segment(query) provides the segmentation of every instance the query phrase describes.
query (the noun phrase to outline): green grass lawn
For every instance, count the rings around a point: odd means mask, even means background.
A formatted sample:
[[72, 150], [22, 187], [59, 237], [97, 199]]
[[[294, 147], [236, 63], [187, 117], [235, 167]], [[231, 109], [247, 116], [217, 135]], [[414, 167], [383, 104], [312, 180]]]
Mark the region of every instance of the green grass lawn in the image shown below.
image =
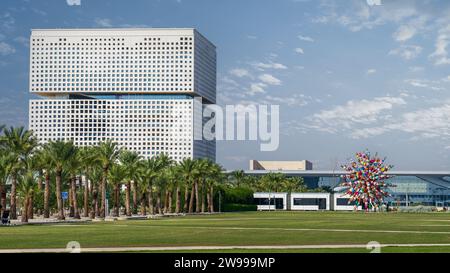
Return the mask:
[[[242, 213], [229, 213], [218, 215], [189, 216], [176, 218], [164, 218], [156, 220], [144, 220], [55, 225], [31, 225], [0, 228], [0, 249], [33, 248], [64, 248], [69, 241], [78, 241], [82, 247], [169, 246], [285, 245], [355, 244], [365, 244], [370, 241], [376, 241], [382, 244], [429, 243], [450, 243], [450, 213], [411, 214], [405, 213], [388, 213], [320, 212], [244, 212]], [[366, 248], [330, 249], [312, 249], [236, 250], [204, 251], [200, 252], [369, 252]], [[440, 246], [436, 247], [384, 247], [381, 252], [450, 252], [450, 247]]]

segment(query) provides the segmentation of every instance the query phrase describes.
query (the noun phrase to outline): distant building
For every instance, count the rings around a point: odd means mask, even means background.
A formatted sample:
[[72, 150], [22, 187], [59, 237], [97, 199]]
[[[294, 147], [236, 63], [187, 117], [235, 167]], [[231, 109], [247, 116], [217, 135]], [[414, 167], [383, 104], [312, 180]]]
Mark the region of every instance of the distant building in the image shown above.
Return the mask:
[[[386, 190], [392, 195], [384, 199], [394, 206], [406, 206], [421, 205], [441, 207], [450, 207], [450, 171], [390, 171], [391, 178], [386, 180], [386, 182], [393, 185]], [[348, 197], [345, 196], [345, 188], [339, 186], [343, 183], [342, 176], [347, 172], [340, 170], [333, 170], [329, 171], [323, 170], [279, 170], [279, 172], [289, 177], [301, 177], [309, 189], [314, 189], [320, 187], [328, 188], [333, 191], [335, 200], [330, 197], [330, 208], [337, 210], [350, 210], [354, 205], [348, 206]], [[245, 175], [259, 176], [266, 175], [273, 170], [262, 170], [246, 170]], [[296, 201], [301, 206], [306, 206], [305, 203], [314, 202], [310, 200], [304, 201]], [[288, 202], [290, 207], [294, 209], [296, 200], [293, 199]], [[258, 204], [263, 205], [268, 201], [262, 200], [258, 200]], [[317, 205], [320, 206], [320, 200], [313, 200], [318, 202]], [[264, 198], [259, 195], [254, 198]], [[273, 197], [277, 199], [282, 197]], [[228, 173], [234, 172], [229, 170]], [[293, 192], [291, 195], [295, 197]], [[263, 197], [268, 199], [269, 197]]]
[[314, 168], [313, 167], [311, 162], [306, 160], [296, 161], [268, 161], [250, 160], [250, 170], [259, 170], [282, 171], [288, 171], [303, 170], [303, 171], [307, 170], [311, 170]]

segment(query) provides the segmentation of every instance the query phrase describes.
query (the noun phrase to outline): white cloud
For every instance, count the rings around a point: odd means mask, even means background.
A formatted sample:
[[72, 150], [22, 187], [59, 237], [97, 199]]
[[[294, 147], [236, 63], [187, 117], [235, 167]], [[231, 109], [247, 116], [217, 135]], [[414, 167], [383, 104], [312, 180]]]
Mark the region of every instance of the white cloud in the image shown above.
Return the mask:
[[228, 72], [232, 75], [240, 78], [245, 77], [249, 77], [250, 75], [248, 71], [248, 70], [240, 68], [235, 68], [233, 69], [232, 69]]
[[364, 128], [360, 128], [353, 130], [350, 134], [351, 137], [356, 139], [372, 137], [392, 131], [398, 131], [415, 135], [410, 139], [415, 140], [429, 138], [436, 138], [438, 137], [442, 139], [450, 140], [450, 105], [448, 101], [440, 105], [434, 107], [408, 112], [401, 115], [396, 119], [392, 119], [392, 116], [383, 120], [384, 123], [377, 126], [373, 126]]
[[398, 30], [393, 34], [393, 38], [397, 41], [401, 41], [402, 42], [410, 39], [416, 34], [416, 30], [414, 27], [405, 25], [401, 25]]
[[336, 23], [348, 29], [353, 32], [357, 32], [366, 29], [370, 29], [390, 23], [400, 23], [417, 15], [418, 13], [414, 5], [406, 5], [400, 1], [396, 3], [392, 3], [388, 6], [380, 8], [374, 8], [367, 5], [366, 1], [353, 1], [344, 9], [340, 9], [341, 5], [337, 5], [335, 2], [323, 1], [321, 7], [324, 15], [320, 15], [312, 20], [315, 23], [320, 23], [325, 24], [332, 23]]
[[366, 72], [367, 75], [373, 74], [377, 72], [377, 70], [372, 68], [370, 70], [369, 68]]
[[263, 82], [267, 84], [274, 85], [281, 85], [281, 81], [277, 78], [273, 76], [270, 74], [263, 74], [258, 77], [262, 82]]
[[248, 104], [253, 104], [258, 103], [256, 104], [277, 105], [285, 105], [291, 107], [299, 107], [307, 105], [309, 102], [313, 100], [312, 97], [297, 93], [295, 94], [284, 97], [280, 96], [267, 95], [263, 96], [259, 96], [254, 99], [250, 100], [243, 100], [239, 101], [239, 104], [247, 105]]
[[96, 26], [103, 27], [112, 27], [112, 25], [113, 25], [111, 20], [107, 18], [96, 18], [95, 21]]
[[410, 60], [416, 58], [422, 51], [422, 47], [415, 45], [403, 45], [399, 47], [399, 48], [391, 50], [389, 53], [389, 55], [396, 55], [406, 60]]
[[425, 88], [437, 91], [442, 90], [442, 87], [437, 86], [441, 83], [438, 81], [429, 80], [423, 79], [406, 79], [405, 82], [406, 83], [414, 87]]
[[434, 59], [434, 64], [437, 65], [450, 64], [450, 59], [448, 56], [447, 48], [450, 42], [450, 25], [439, 30], [439, 34], [436, 40], [435, 45], [435, 50], [430, 56], [430, 58]]
[[251, 64], [254, 68], [259, 70], [272, 69], [287, 69], [287, 66], [284, 65], [280, 63], [276, 63], [272, 62], [267, 63], [257, 62], [258, 63], [253, 63]]
[[16, 52], [15, 48], [8, 44], [4, 42], [0, 42], [0, 54], [5, 56], [6, 55], [12, 54]]
[[295, 48], [294, 50], [295, 52], [300, 54], [304, 54], [304, 50], [301, 48]]
[[253, 39], [251, 40], [257, 39], [257, 36], [251, 35], [250, 35], [245, 36], [249, 39]]
[[81, 5], [81, 0], [66, 0], [66, 3], [71, 6], [77, 5]]
[[298, 38], [303, 41], [312, 42], [314, 42], [314, 39], [308, 36], [305, 36], [299, 35]]
[[311, 99], [312, 98], [303, 94], [293, 94], [293, 95], [286, 97], [271, 96], [269, 95], [265, 96], [266, 103], [264, 104], [279, 104], [283, 105], [284, 104], [290, 106], [304, 106], [308, 104], [308, 103]]
[[265, 92], [264, 88], [268, 86], [267, 85], [263, 83], [251, 83], [249, 92], [248, 93], [249, 95], [253, 95], [257, 93], [265, 93]]
[[372, 123], [383, 118], [387, 111], [392, 109], [396, 106], [406, 104], [405, 99], [398, 97], [390, 97], [378, 97], [371, 100], [349, 100], [346, 104], [337, 106], [329, 110], [324, 110], [312, 116], [313, 126], [311, 127], [321, 130], [335, 133], [345, 128], [349, 129], [356, 124], [367, 124]]

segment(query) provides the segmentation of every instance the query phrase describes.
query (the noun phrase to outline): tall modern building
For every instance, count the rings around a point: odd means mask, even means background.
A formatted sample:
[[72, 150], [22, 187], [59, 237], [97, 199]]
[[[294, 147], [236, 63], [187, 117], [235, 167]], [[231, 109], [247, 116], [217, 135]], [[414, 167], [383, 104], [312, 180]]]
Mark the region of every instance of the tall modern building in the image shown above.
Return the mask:
[[194, 133], [202, 129], [202, 119], [195, 118], [199, 111], [196, 102], [199, 98], [205, 103], [216, 103], [216, 50], [214, 45], [194, 29], [152, 29], [33, 29], [30, 40], [30, 71], [29, 88], [31, 93], [38, 95], [39, 99], [29, 100], [29, 126], [43, 143], [56, 139], [71, 140], [78, 146], [94, 145], [103, 140], [111, 139], [123, 147], [136, 152], [146, 158], [165, 153], [175, 160], [204, 157], [215, 160], [215, 141], [208, 141], [194, 138]]

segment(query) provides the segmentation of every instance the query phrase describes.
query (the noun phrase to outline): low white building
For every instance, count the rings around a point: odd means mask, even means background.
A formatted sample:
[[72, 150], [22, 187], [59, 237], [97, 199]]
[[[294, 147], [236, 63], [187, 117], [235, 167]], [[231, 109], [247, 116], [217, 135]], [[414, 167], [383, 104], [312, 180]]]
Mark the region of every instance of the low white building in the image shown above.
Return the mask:
[[289, 210], [288, 193], [273, 193], [263, 192], [254, 193], [254, 196], [255, 203], [257, 204], [257, 209], [258, 211], [263, 210]]
[[310, 210], [314, 211], [321, 210], [330, 210], [330, 193], [290, 193], [290, 210]]
[[[355, 206], [353, 202], [349, 203], [349, 200], [350, 196], [344, 193], [334, 193], [333, 196], [333, 205], [332, 210], [339, 211], [351, 211], [355, 209]], [[362, 210], [362, 206], [358, 206], [357, 210]]]

